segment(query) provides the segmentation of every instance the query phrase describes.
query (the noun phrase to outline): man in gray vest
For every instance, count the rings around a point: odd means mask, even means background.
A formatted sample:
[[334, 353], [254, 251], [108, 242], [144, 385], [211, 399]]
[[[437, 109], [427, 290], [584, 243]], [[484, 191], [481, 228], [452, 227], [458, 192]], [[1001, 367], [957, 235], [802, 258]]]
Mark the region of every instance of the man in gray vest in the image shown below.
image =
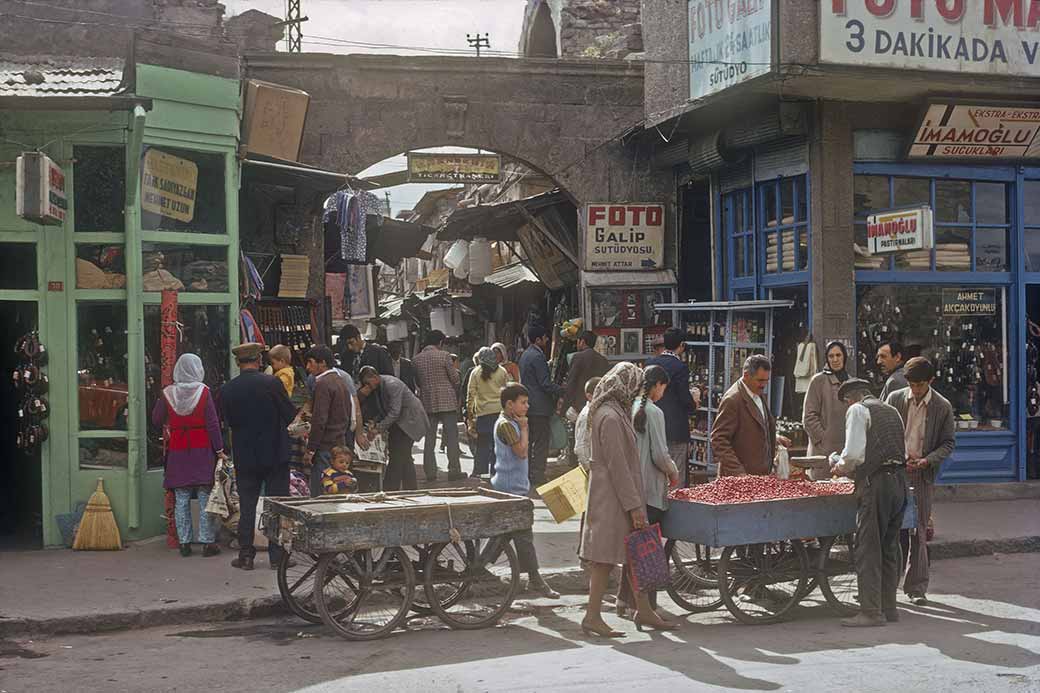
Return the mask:
[[843, 627], [884, 626], [886, 621], [897, 621], [896, 595], [901, 569], [900, 531], [908, 493], [905, 469], [905, 450], [903, 421], [897, 410], [872, 395], [867, 380], [849, 379], [839, 388], [838, 397], [850, 405], [846, 414], [846, 441], [844, 451], [830, 455], [832, 473], [854, 477], [858, 502], [857, 519], [857, 535], [854, 560], [857, 573], [860, 611], [857, 616], [842, 621]]

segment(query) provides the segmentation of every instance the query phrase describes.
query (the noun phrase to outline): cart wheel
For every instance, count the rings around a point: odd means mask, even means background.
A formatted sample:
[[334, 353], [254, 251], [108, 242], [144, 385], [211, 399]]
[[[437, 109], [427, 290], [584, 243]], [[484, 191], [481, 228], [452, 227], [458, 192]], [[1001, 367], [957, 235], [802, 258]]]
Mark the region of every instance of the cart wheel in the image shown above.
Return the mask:
[[821, 553], [818, 564], [818, 569], [820, 576], [820, 588], [828, 604], [839, 614], [845, 616], [853, 616], [860, 612], [860, 606], [856, 598], [858, 594], [858, 584], [854, 559], [854, 533], [821, 539]]
[[411, 562], [400, 547], [391, 547], [382, 549], [323, 554], [318, 561], [314, 583], [325, 586], [316, 595], [317, 607], [324, 623], [348, 640], [373, 640], [389, 634], [407, 616], [415, 584], [415, 574]]
[[519, 564], [514, 550], [507, 537], [468, 541], [460, 544], [448, 543], [437, 546], [428, 558], [425, 573], [426, 597], [434, 612], [449, 626], [456, 629], [479, 629], [496, 623], [512, 604], [519, 587]]
[[[322, 618], [318, 612], [313, 593], [314, 580], [318, 559], [316, 555], [300, 552], [292, 554], [284, 550], [277, 571], [277, 583], [282, 599], [293, 613], [306, 621], [318, 624], [322, 623]], [[290, 558], [294, 565], [290, 568]]]
[[806, 556], [809, 569], [809, 578], [803, 591], [799, 596], [799, 602], [805, 599], [816, 590], [819, 585], [819, 577], [817, 569], [818, 561], [822, 551], [821, 544], [824, 538], [819, 538], [806, 541], [802, 540], [792, 540], [801, 543], [806, 552]]
[[[412, 560], [413, 566], [416, 570], [416, 585], [412, 601], [411, 610], [417, 614], [425, 616], [435, 613], [427, 600], [426, 577], [426, 565], [429, 557], [437, 547], [437, 543], [417, 546], [408, 547], [404, 550]], [[453, 606], [464, 595], [467, 583], [442, 583], [435, 586], [435, 591], [442, 605], [446, 607]], [[475, 549], [471, 548], [472, 542], [466, 540], [467, 550], [475, 554]]]
[[670, 539], [665, 544], [666, 555], [670, 557], [674, 568], [671, 573], [671, 581], [667, 589], [669, 595], [679, 606], [692, 613], [701, 613], [715, 610], [721, 606], [723, 602], [718, 587], [718, 562], [722, 549]]
[[809, 572], [806, 551], [800, 541], [784, 541], [772, 543], [725, 547], [719, 563], [719, 587], [723, 601], [736, 619], [747, 624], [760, 624], [777, 622], [798, 602], [808, 582]]

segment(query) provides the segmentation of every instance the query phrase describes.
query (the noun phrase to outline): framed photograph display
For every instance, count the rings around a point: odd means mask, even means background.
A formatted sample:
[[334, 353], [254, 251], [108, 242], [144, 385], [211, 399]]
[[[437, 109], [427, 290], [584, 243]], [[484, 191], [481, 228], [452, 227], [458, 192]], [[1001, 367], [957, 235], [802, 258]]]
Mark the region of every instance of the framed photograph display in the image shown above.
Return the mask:
[[637, 328], [635, 329], [620, 329], [621, 355], [643, 355], [643, 333], [642, 329]]
[[621, 293], [615, 290], [604, 289], [591, 291], [591, 299], [593, 318], [593, 328], [618, 328], [621, 324]]
[[598, 337], [595, 349], [601, 354], [605, 356], [616, 356], [620, 354], [620, 332], [616, 329], [598, 329], [594, 331]]

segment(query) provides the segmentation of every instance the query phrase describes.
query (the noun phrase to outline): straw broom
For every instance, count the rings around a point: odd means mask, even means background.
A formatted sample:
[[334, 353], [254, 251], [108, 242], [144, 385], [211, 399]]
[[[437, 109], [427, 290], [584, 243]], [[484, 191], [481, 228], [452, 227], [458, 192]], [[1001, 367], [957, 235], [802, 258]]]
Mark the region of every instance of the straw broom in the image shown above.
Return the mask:
[[104, 492], [103, 479], [99, 478], [96, 490], [89, 499], [77, 532], [73, 546], [73, 550], [118, 550], [122, 549], [120, 533], [113, 514], [108, 496]]

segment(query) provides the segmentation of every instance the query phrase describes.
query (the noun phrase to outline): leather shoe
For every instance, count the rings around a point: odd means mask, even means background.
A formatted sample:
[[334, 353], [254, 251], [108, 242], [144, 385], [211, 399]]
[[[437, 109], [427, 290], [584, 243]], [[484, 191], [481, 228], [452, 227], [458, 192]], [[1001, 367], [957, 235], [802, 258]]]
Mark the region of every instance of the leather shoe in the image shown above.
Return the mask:
[[182, 557], [188, 557], [192, 555], [192, 548], [190, 543], [181, 543], [179, 547], [179, 552]]
[[212, 543], [204, 546], [202, 552], [202, 557], [210, 557], [218, 555], [221, 553], [221, 548], [216, 544]]
[[910, 602], [918, 606], [924, 606], [929, 604], [928, 600], [924, 594], [908, 594], [907, 596]]
[[231, 565], [235, 568], [251, 571], [254, 569], [254, 559], [251, 557], [245, 557], [241, 556], [232, 560]]
[[894, 609], [890, 611], [886, 611], [884, 615], [886, 622], [892, 623], [899, 621], [899, 615], [898, 611]]
[[842, 620], [841, 625], [845, 627], [870, 627], [883, 626], [887, 623], [883, 617], [874, 617], [861, 613], [854, 617]]

